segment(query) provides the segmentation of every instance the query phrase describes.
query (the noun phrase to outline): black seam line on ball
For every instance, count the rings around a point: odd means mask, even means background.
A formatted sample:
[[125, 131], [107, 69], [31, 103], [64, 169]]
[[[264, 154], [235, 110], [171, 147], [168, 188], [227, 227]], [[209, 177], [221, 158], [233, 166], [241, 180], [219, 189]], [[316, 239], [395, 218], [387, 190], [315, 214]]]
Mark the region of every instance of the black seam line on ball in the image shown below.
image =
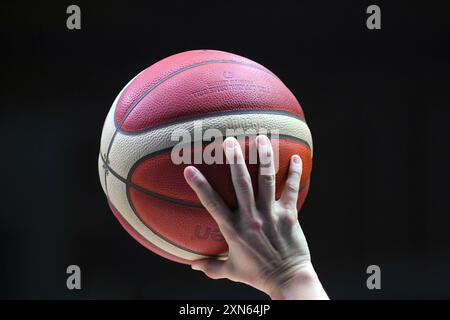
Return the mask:
[[[128, 199], [129, 194], [127, 189], [127, 200], [130, 206], [134, 213], [143, 224], [150, 230], [160, 238], [169, 243], [185, 251], [186, 251], [199, 255], [210, 258], [219, 258], [226, 257], [228, 256], [228, 252], [226, 253], [214, 255], [210, 255], [203, 253], [197, 252], [188, 248], [183, 247], [173, 242], [160, 234], [151, 228], [145, 223], [141, 220], [141, 219], [137, 214], [135, 209], [131, 202], [130, 203], [129, 198]], [[137, 232], [135, 228], [125, 219], [120, 211], [110, 202], [110, 204], [118, 213], [124, 220], [125, 223], [131, 228]], [[181, 258], [165, 250], [157, 246], [153, 243], [145, 238], [144, 236], [140, 235], [145, 241], [157, 247], [169, 255], [176, 258]], [[184, 259], [187, 260], [189, 259]]]
[[[154, 192], [135, 184], [131, 181], [131, 177], [138, 165], [144, 161], [149, 159], [160, 154], [170, 151], [174, 147], [171, 147], [156, 151], [152, 153], [148, 154], [140, 159], [132, 166], [126, 179], [120, 175], [115, 171], [111, 168], [104, 158], [102, 154], [100, 154], [103, 163], [108, 170], [110, 172], [119, 180], [125, 184], [126, 186], [134, 188], [139, 191], [143, 193], [156, 198], [162, 200], [178, 204], [195, 208], [204, 208], [204, 206], [195, 202], [188, 201], [186, 200], [182, 200]], [[279, 138], [298, 141], [303, 144], [310, 149], [310, 148], [307, 142], [301, 139], [292, 136], [286, 135], [280, 135]], [[299, 192], [303, 190], [306, 187], [302, 187]], [[105, 174], [106, 176], [106, 169]]]
[[131, 107], [127, 111], [119, 124], [117, 123], [116, 118], [117, 104], [114, 113], [114, 122], [119, 125], [121, 128], [123, 124], [128, 116], [139, 103], [141, 101], [152, 91], [161, 84], [170, 79], [174, 76], [184, 72], [193, 68], [205, 65], [217, 63], [222, 63], [237, 64], [246, 66], [260, 70], [265, 72], [271, 75], [277, 77], [273, 73], [266, 69], [257, 65], [233, 60], [209, 60], [200, 62], [187, 66], [175, 71], [168, 75], [164, 77], [158, 81], [144, 92], [139, 99], [135, 101]]
[[245, 110], [225, 111], [205, 113], [191, 116], [180, 117], [173, 121], [168, 122], [147, 128], [146, 129], [129, 131], [123, 129], [121, 126], [115, 130], [125, 135], [137, 135], [178, 124], [180, 123], [206, 119], [216, 117], [239, 115], [254, 114], [267, 114], [280, 115], [292, 118], [300, 121], [306, 124], [305, 119], [297, 115], [287, 111], [278, 110], [258, 109], [252, 109], [250, 110]]
[[[213, 258], [227, 257], [228, 253], [212, 255], [199, 252], [182, 246], [181, 245], [174, 242], [161, 234], [148, 225], [141, 217], [138, 213], [131, 200], [130, 192], [130, 188], [127, 188], [126, 191], [127, 200], [131, 208], [138, 219], [150, 230], [160, 238], [178, 248], [188, 252], [206, 257]], [[162, 250], [167, 252], [167, 251], [161, 248]], [[174, 254], [168, 253], [172, 255]]]
[[[109, 196], [108, 185], [108, 181], [106, 172], [107, 170], [105, 170], [104, 178], [105, 190], [106, 196], [109, 202], [110, 199]], [[101, 156], [103, 163], [104, 166], [107, 166], [107, 167], [108, 169], [109, 171], [110, 170], [109, 165], [108, 167], [106, 164], [102, 156]]]
[[163, 200], [181, 205], [183, 205], [196, 208], [204, 208], [202, 205], [197, 203], [179, 199], [163, 195], [149, 190], [133, 183], [130, 179], [126, 179], [124, 178], [116, 172], [106, 163], [106, 162], [102, 155], [101, 157], [104, 164], [108, 169], [108, 171], [112, 174], [119, 180], [125, 184], [126, 186], [131, 187], [147, 195]]
[[144, 92], [141, 96], [127, 111], [120, 122], [119, 126], [117, 126], [116, 118], [117, 104], [113, 116], [114, 116], [115, 130], [109, 144], [106, 156], [106, 160], [108, 160], [111, 147], [119, 128], [121, 128], [126, 120], [128, 116], [137, 105], [152, 91], [161, 84], [174, 76], [179, 74], [187, 70], [200, 66], [217, 63], [223, 63], [238, 64], [261, 70], [273, 76], [278, 79], [279, 78], [266, 68], [253, 64], [231, 60], [207, 60], [187, 66], [171, 73], [158, 81]]

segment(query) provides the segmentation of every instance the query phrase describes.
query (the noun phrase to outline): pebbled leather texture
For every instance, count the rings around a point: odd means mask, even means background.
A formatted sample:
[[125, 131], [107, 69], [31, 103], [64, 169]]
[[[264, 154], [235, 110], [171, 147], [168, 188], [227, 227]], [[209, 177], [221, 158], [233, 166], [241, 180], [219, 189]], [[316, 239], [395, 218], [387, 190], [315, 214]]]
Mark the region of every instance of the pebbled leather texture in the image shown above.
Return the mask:
[[295, 97], [279, 78], [262, 66], [248, 59], [229, 53], [212, 50], [194, 50], [174, 55], [158, 62], [140, 73], [127, 87], [119, 98], [115, 112], [115, 120], [120, 129], [130, 132], [144, 130], [179, 119], [216, 112], [222, 112], [234, 110], [277, 110], [289, 112], [303, 118], [303, 112]]

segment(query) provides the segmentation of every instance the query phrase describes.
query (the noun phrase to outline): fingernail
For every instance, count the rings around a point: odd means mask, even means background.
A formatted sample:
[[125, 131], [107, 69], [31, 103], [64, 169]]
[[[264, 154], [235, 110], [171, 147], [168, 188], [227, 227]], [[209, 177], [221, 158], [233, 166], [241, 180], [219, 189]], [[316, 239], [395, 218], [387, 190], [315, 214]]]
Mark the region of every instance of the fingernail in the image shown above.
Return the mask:
[[266, 145], [268, 142], [268, 138], [265, 136], [262, 135], [258, 136], [258, 144], [261, 145]]
[[233, 139], [228, 139], [224, 142], [226, 143], [226, 147], [229, 149], [234, 149], [235, 145], [235, 140]]
[[299, 164], [301, 160], [299, 156], [298, 155], [294, 155], [293, 158], [293, 162], [297, 164]]
[[199, 271], [201, 269], [196, 265], [191, 265], [191, 267], [194, 271], [195, 270]]
[[185, 172], [185, 175], [186, 179], [190, 179], [194, 177], [196, 175], [197, 171], [198, 170], [194, 167], [187, 167], [184, 172]]

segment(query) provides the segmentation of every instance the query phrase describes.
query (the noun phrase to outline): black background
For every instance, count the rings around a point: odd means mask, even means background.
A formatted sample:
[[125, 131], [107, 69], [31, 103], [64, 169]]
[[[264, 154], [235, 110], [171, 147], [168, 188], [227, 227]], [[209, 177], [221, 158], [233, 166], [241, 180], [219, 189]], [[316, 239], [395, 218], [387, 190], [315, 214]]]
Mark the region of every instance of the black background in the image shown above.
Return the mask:
[[[249, 287], [224, 280], [213, 281], [183, 265], [160, 258], [137, 243], [124, 231], [109, 210], [98, 180], [97, 161], [102, 124], [116, 94], [138, 72], [168, 55], [191, 49], [218, 49], [243, 55], [264, 65], [277, 74], [296, 95], [303, 107], [314, 138], [314, 165], [311, 189], [300, 218], [310, 245], [314, 265], [331, 298], [450, 298], [450, 211], [449, 88], [449, 2], [374, 1], [341, 1], [243, 2], [224, 1], [194, 2], [73, 2], [82, 8], [82, 30], [70, 31], [66, 28], [66, 8], [72, 2], [1, 1], [1, 48], [2, 54], [0, 170], [1, 174], [0, 239], [0, 298], [267, 298], [263, 294]], [[66, 267], [71, 264], [81, 265], [82, 273], [82, 291], [66, 290]], [[366, 287], [366, 267], [372, 264], [380, 265], [382, 272], [382, 290], [369, 291]], [[366, 27], [366, 7], [378, 3], [382, 13], [382, 30], [369, 31]]]

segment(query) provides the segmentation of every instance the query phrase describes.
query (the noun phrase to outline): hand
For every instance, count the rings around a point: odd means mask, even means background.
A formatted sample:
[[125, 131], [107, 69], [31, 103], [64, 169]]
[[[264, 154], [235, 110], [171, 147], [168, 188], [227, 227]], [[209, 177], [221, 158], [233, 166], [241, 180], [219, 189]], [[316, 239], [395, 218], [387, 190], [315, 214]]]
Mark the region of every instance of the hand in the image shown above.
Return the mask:
[[275, 200], [275, 174], [272, 145], [266, 136], [260, 135], [256, 140], [259, 158], [264, 159], [264, 167], [261, 163], [258, 178], [258, 194], [254, 195], [251, 179], [245, 163], [241, 147], [235, 138], [227, 138], [224, 142], [225, 155], [230, 165], [233, 184], [238, 202], [238, 209], [234, 211], [230, 210], [223, 200], [213, 189], [199, 170], [192, 166], [186, 167], [184, 174], [188, 183], [195, 192], [203, 205], [210, 213], [217, 223], [229, 247], [228, 260], [199, 260], [192, 263], [193, 269], [202, 271], [212, 279], [226, 278], [250, 285], [266, 293], [273, 299], [328, 299], [312, 266], [308, 245], [297, 218], [297, 201], [302, 171], [302, 161], [298, 155], [294, 155], [291, 159], [288, 177], [280, 199]]

